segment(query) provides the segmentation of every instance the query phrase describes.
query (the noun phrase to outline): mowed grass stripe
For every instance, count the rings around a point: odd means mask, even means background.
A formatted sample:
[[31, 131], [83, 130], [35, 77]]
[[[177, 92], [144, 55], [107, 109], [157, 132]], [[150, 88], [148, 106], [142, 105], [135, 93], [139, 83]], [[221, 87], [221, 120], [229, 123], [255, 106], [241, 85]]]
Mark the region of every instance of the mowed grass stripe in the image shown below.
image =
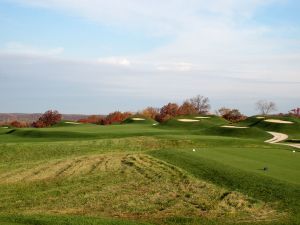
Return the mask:
[[263, 176], [259, 174], [247, 171], [242, 168], [233, 167], [227, 164], [225, 160], [222, 164], [219, 160], [214, 160], [203, 157], [192, 152], [176, 150], [165, 150], [161, 151], [157, 151], [149, 152], [150, 155], [179, 167], [187, 171], [197, 177], [214, 183], [227, 188], [240, 191], [250, 196], [255, 197], [267, 202], [278, 202], [282, 210], [287, 210], [292, 211], [297, 214], [297, 217], [299, 221], [300, 197], [300, 185], [285, 182], [274, 178]]

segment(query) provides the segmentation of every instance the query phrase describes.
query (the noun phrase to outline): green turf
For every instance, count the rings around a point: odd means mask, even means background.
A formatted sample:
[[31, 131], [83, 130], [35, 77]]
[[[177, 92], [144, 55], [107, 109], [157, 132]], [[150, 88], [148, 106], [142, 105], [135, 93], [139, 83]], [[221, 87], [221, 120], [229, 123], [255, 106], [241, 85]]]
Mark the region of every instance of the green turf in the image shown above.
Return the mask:
[[[145, 117], [140, 115], [135, 115], [133, 116], [132, 116], [126, 119], [121, 123], [124, 124], [147, 124], [154, 125], [152, 124], [157, 124], [159, 123], [154, 120], [150, 118]], [[142, 120], [137, 120], [137, 118], [140, 119]]]
[[[226, 124], [230, 123], [229, 122], [217, 116], [212, 115], [208, 116], [194, 115], [190, 115], [188, 116], [179, 116], [166, 121], [165, 122], [161, 124], [161, 127], [167, 128], [184, 129], [194, 129], [198, 130], [200, 129], [204, 129], [215, 126], [220, 126]], [[183, 122], [179, 120], [182, 119], [187, 119], [196, 120], [198, 121], [190, 122]], [[200, 118], [202, 117], [209, 117], [207, 118]]]
[[[300, 119], [295, 117], [285, 116], [266, 116], [265, 119], [258, 118], [256, 118], [260, 116], [254, 116], [248, 118], [240, 123], [238, 124], [242, 125], [259, 128], [266, 131], [273, 131], [288, 134], [290, 139], [295, 139], [300, 138], [300, 131], [299, 133], [300, 127]], [[266, 119], [276, 119], [280, 120], [293, 122], [292, 124], [288, 124], [272, 123], [263, 121]]]
[[286, 132], [295, 139], [299, 138], [299, 119], [291, 118], [283, 118], [295, 122], [291, 127], [272, 125], [268, 125], [254, 117], [237, 124], [251, 127], [246, 129], [233, 129], [219, 127], [229, 122], [217, 117], [213, 117], [189, 123], [176, 120], [182, 118], [191, 119], [198, 116], [188, 116], [174, 119], [153, 127], [153, 120], [137, 121], [124, 121], [122, 125], [103, 126], [87, 124], [67, 124], [63, 122], [51, 128], [0, 129], [0, 200], [0, 224], [39, 224], [43, 225], [62, 224], [130, 224], [184, 224], [188, 225], [201, 224], [300, 224], [300, 163], [299, 152], [293, 153], [293, 147], [263, 143], [271, 137], [265, 130]]

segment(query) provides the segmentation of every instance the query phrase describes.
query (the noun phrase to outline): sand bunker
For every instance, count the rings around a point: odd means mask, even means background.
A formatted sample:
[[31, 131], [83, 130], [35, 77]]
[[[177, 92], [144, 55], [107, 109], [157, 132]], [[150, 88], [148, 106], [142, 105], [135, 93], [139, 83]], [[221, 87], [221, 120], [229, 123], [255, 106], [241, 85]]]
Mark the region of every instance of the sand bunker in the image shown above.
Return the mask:
[[266, 117], [259, 116], [255, 118], [259, 119], [264, 119]]
[[79, 125], [81, 123], [73, 122], [65, 122], [66, 124], [70, 124]]
[[250, 128], [248, 127], [242, 127], [229, 125], [225, 125], [220, 127], [227, 128], [240, 129]]
[[142, 118], [131, 118], [131, 120], [138, 121], [142, 121], [146, 119]]
[[276, 119], [268, 119], [263, 121], [273, 123], [286, 124], [293, 124], [293, 122], [289, 121], [280, 120]]
[[2, 127], [0, 128], [8, 129], [10, 127]]
[[194, 117], [197, 119], [208, 119], [212, 117], [200, 116], [198, 117]]
[[183, 122], [197, 122], [200, 120], [190, 119], [178, 119], [178, 121]]
[[159, 124], [155, 123], [152, 125], [155, 126]]

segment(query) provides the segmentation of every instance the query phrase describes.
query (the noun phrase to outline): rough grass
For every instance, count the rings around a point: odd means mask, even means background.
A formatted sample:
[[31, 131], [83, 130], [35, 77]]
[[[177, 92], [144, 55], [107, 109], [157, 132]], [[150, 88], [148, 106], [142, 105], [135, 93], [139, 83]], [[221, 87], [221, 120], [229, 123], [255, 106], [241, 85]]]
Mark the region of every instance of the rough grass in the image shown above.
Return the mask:
[[104, 216], [140, 219], [154, 219], [170, 217], [189, 217], [198, 216], [210, 218], [228, 218], [239, 221], [244, 220], [248, 221], [275, 220], [281, 215], [263, 202], [244, 196], [237, 192], [233, 192], [193, 178], [186, 173], [171, 165], [142, 154], [117, 154], [112, 155], [99, 155], [82, 157], [65, 160], [54, 161], [47, 164], [38, 165], [32, 168], [21, 169], [1, 174], [0, 198], [2, 199], [0, 206], [2, 212], [9, 213], [21, 212], [25, 214], [63, 214], [97, 216]]
[[11, 215], [9, 216], [0, 216], [0, 224], [3, 225], [151, 225], [150, 223], [135, 221], [105, 218], [86, 217], [80, 216], [57, 216], [41, 215], [29, 216], [19, 215], [17, 216]]

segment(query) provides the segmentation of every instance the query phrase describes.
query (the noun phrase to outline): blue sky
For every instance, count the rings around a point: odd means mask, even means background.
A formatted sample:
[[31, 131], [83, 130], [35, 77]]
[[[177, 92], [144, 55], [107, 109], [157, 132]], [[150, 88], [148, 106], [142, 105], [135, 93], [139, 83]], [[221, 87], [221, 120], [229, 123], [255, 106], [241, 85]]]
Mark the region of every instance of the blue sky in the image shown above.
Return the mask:
[[149, 105], [158, 106], [171, 101], [180, 103], [185, 99], [198, 94], [209, 96], [213, 110], [223, 106], [238, 108], [246, 114], [254, 114], [254, 103], [261, 99], [276, 101], [280, 112], [286, 112], [292, 108], [300, 106], [300, 8], [299, 0], [213, 0], [209, 1], [199, 0], [167, 0], [163, 1], [123, 0], [75, 0], [71, 3], [67, 0], [0, 0], [0, 94], [1, 112], [42, 112], [51, 108], [66, 113], [105, 113], [115, 110], [138, 110]]

